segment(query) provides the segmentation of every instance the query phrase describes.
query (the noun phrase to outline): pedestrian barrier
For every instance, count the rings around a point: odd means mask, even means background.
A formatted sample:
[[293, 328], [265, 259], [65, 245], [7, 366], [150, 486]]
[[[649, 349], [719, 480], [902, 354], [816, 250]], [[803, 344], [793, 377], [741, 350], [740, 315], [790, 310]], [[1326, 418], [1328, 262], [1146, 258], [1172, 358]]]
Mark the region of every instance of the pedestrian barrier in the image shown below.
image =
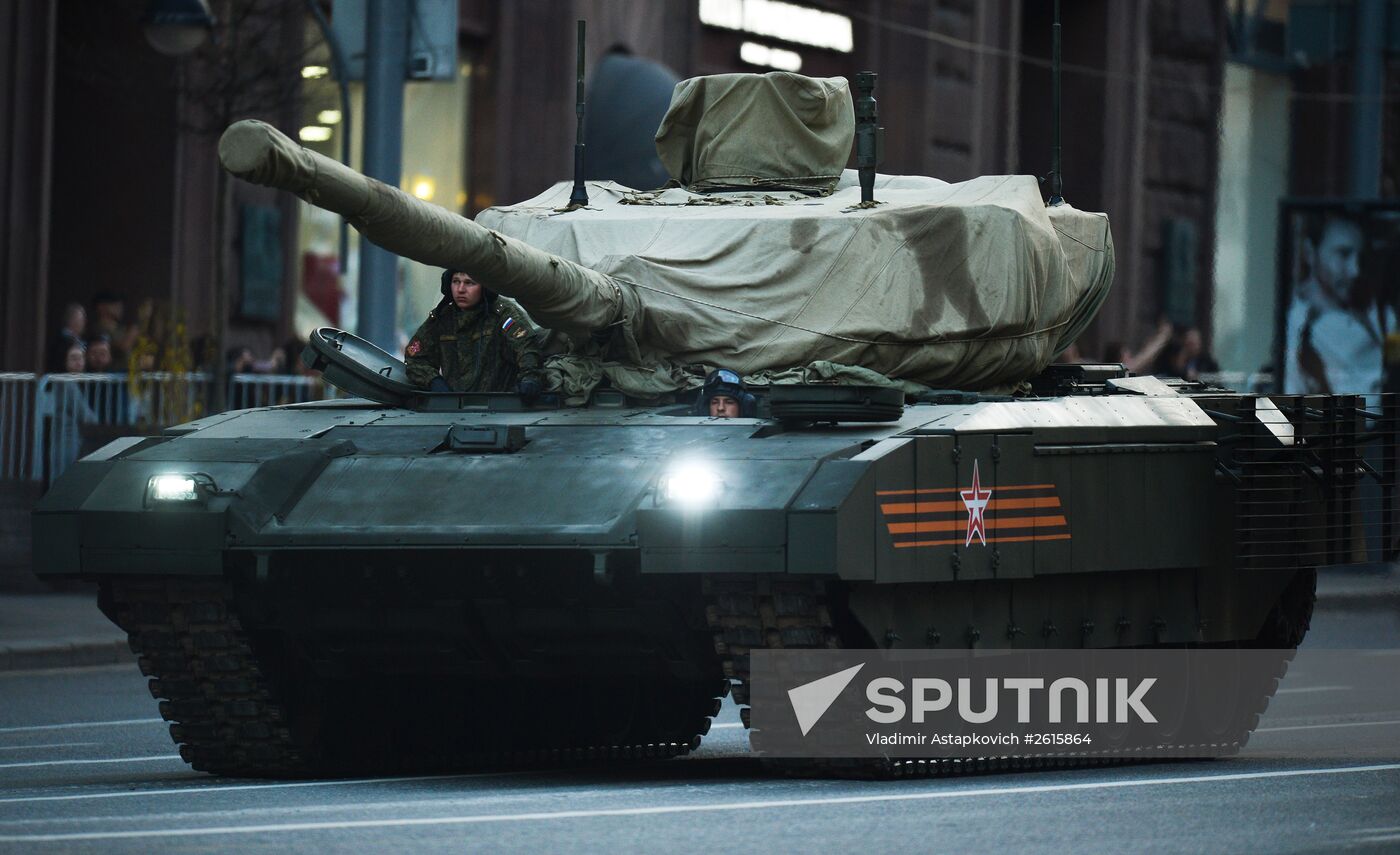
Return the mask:
[[0, 373], [0, 478], [7, 480], [27, 480], [32, 464], [33, 446], [31, 440], [33, 428], [37, 376], [32, 373]]
[[[144, 372], [136, 375], [0, 373], [0, 478], [48, 485], [79, 457], [122, 435], [158, 434], [163, 429], [207, 414], [211, 377], [203, 373]], [[317, 377], [294, 375], [264, 375], [238, 374], [229, 378], [225, 409], [239, 409], [322, 400], [338, 395]]]
[[241, 409], [310, 402], [336, 397], [337, 390], [324, 384], [319, 377], [295, 375], [236, 374], [231, 378], [228, 391], [229, 409]]

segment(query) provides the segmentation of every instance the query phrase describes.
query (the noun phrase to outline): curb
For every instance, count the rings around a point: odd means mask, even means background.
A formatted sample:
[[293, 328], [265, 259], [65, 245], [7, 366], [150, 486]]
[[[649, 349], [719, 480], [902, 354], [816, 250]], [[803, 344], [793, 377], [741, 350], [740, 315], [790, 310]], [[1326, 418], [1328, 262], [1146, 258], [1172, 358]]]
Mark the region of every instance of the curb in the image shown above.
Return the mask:
[[22, 642], [18, 641], [0, 646], [0, 672], [76, 667], [111, 664], [134, 663], [136, 658], [131, 652], [125, 639], [103, 637], [73, 639], [59, 642], [49, 641]]

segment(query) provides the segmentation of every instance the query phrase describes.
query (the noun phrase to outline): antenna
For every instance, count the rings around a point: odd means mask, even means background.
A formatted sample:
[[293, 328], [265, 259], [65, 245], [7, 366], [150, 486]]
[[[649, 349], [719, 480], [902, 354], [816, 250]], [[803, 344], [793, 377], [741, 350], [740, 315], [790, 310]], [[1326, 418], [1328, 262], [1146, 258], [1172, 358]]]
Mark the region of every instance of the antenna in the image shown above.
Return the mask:
[[1047, 206], [1057, 206], [1065, 204], [1062, 192], [1061, 153], [1061, 31], [1060, 0], [1055, 0], [1054, 5], [1052, 72], [1052, 109], [1053, 137], [1050, 198]]
[[854, 107], [856, 118], [856, 158], [861, 189], [861, 206], [874, 206], [873, 189], [877, 169], [883, 154], [883, 128], [878, 126], [877, 105], [873, 93], [877, 78], [877, 73], [867, 71], [856, 73], [857, 96]]
[[583, 177], [584, 153], [585, 75], [585, 33], [586, 21], [577, 20], [577, 44], [576, 139], [574, 150], [574, 184], [568, 205], [570, 209], [587, 206], [589, 201]]

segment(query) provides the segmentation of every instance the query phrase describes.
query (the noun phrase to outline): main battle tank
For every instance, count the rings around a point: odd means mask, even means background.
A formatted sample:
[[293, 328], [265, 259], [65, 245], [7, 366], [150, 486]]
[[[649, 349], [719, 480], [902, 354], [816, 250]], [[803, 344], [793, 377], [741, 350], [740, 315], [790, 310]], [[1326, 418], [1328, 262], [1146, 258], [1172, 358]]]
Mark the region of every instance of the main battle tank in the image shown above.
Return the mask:
[[[36, 573], [98, 581], [102, 610], [126, 631], [184, 758], [196, 768], [222, 774], [284, 776], [684, 754], [698, 745], [726, 692], [747, 712], [750, 651], [759, 648], [1085, 648], [1173, 646], [1297, 646], [1310, 622], [1316, 566], [1358, 559], [1354, 502], [1370, 415], [1355, 397], [1264, 397], [1126, 374], [1120, 366], [1045, 366], [1091, 317], [1112, 272], [1106, 219], [1026, 202], [1032, 180], [876, 180], [877, 205], [862, 205], [838, 165], [827, 186], [639, 194], [596, 183], [593, 209], [568, 209], [557, 190], [470, 223], [298, 147], [266, 126], [240, 122], [220, 144], [227, 169], [345, 215], [368, 239], [425, 263], [467, 270], [576, 344], [551, 363], [559, 375], [544, 395], [428, 393], [410, 386], [401, 360], [341, 330], [318, 330], [303, 358], [356, 398], [211, 415], [152, 437], [118, 440], [72, 466], [33, 514]], [[696, 417], [682, 396], [705, 365], [736, 366], [756, 382], [757, 418]], [[1222, 738], [1243, 742], [1273, 687], [1254, 688]], [[873, 764], [864, 772], [941, 771], [943, 764]]]

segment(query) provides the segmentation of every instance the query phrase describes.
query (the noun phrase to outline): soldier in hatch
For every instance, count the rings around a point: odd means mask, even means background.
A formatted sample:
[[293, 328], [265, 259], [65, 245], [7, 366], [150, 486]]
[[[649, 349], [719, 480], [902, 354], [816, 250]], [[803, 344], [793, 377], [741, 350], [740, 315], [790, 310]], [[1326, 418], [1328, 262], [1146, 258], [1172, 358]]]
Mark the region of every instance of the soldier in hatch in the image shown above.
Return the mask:
[[445, 270], [442, 275], [442, 300], [415, 333], [405, 351], [408, 377], [417, 386], [430, 391], [481, 392], [519, 391], [530, 396], [539, 392], [537, 373], [541, 360], [529, 320], [517, 309], [461, 271]]
[[753, 395], [748, 392], [740, 375], [735, 371], [721, 368], [710, 372], [695, 402], [695, 414], [715, 418], [750, 418], [755, 415], [756, 403]]

